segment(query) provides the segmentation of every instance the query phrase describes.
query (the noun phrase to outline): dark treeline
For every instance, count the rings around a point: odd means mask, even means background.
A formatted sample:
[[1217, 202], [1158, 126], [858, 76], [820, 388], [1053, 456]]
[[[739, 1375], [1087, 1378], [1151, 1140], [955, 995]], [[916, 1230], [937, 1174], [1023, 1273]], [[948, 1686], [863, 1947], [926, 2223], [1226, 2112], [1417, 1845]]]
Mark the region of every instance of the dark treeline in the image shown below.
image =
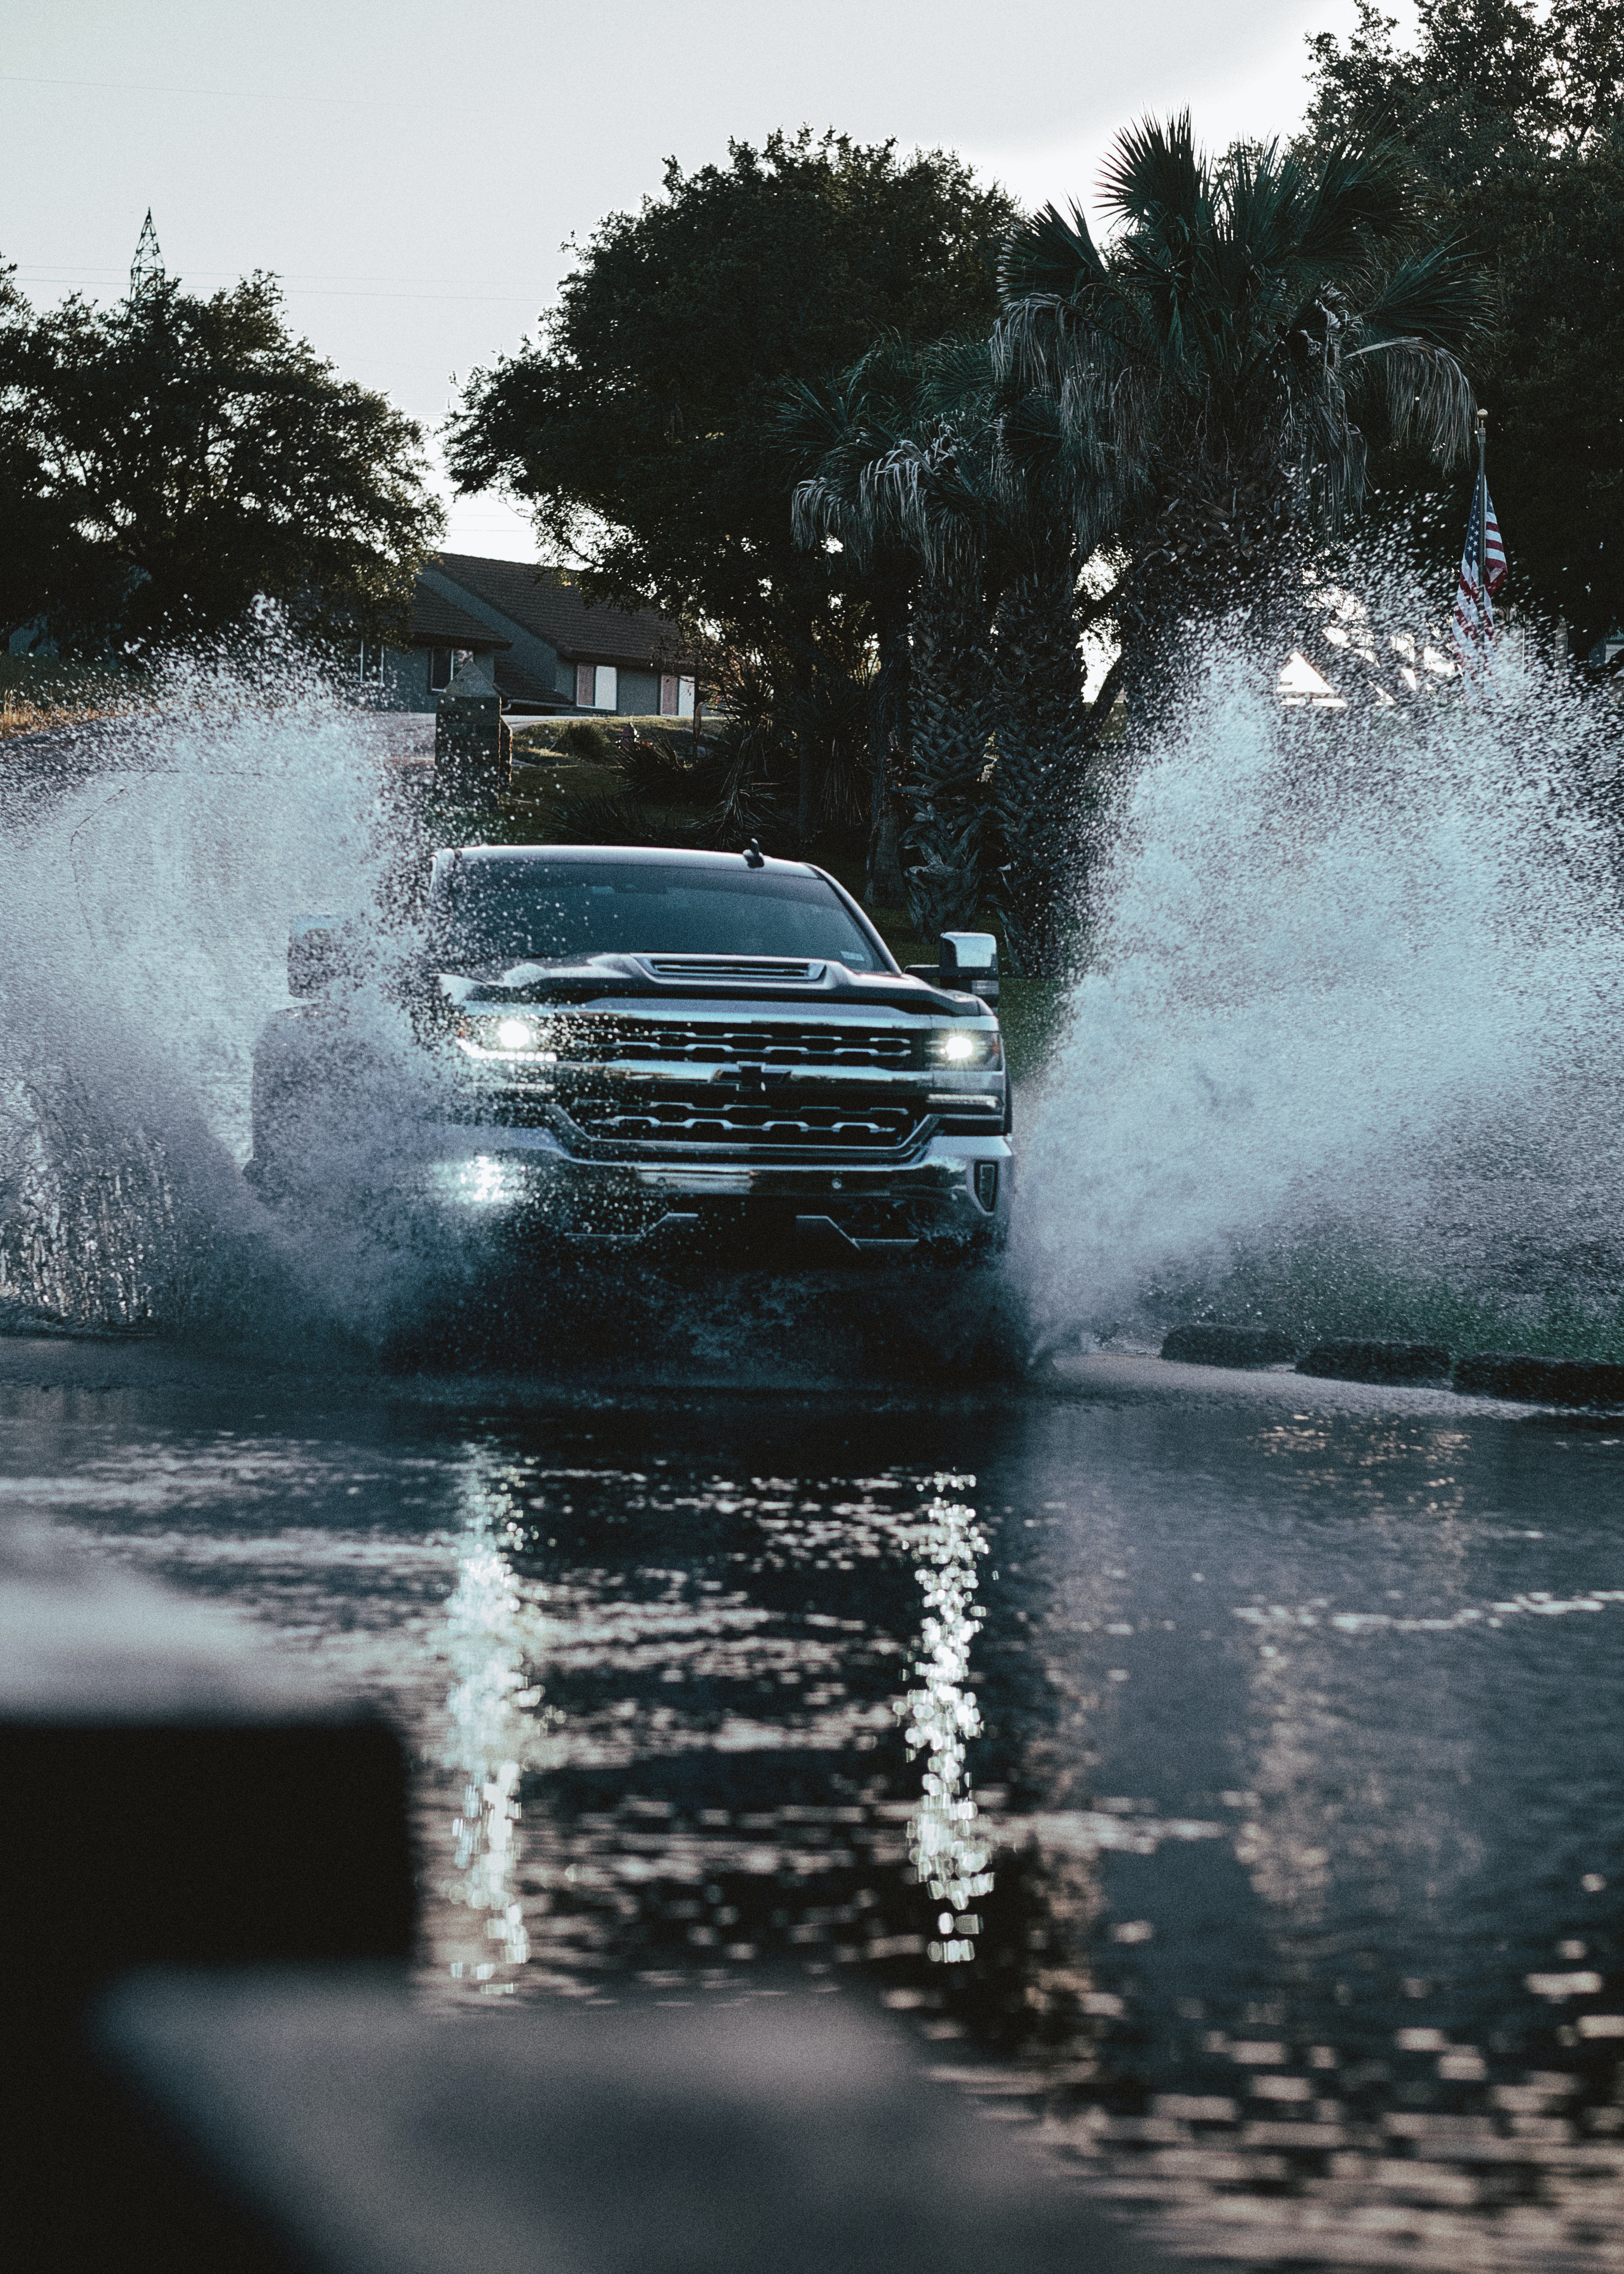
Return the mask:
[[55, 310], [35, 312], [0, 267], [0, 641], [21, 631], [27, 644], [102, 661], [136, 663], [162, 650], [231, 640], [262, 600], [271, 600], [309, 638], [403, 636], [416, 568], [440, 535], [444, 516], [427, 487], [421, 429], [378, 395], [345, 381], [285, 325], [276, 280], [259, 274], [204, 298], [162, 275], [149, 225], [130, 293], [105, 310], [73, 295]]

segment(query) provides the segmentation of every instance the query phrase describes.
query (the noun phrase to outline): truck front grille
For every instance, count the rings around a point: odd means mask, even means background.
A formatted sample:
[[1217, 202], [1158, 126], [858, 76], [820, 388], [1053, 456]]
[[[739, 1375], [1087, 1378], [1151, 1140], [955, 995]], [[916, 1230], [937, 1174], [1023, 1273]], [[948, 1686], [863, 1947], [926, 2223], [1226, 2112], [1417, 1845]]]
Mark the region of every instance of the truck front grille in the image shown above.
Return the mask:
[[663, 1085], [657, 1095], [569, 1097], [563, 1109], [583, 1136], [595, 1142], [714, 1147], [771, 1153], [801, 1150], [891, 1153], [905, 1149], [918, 1132], [922, 1119], [918, 1102], [847, 1100], [812, 1103], [801, 1096], [720, 1095], [713, 1088], [671, 1091]]
[[742, 1023], [717, 1020], [634, 1020], [596, 1015], [560, 1028], [560, 1059], [631, 1065], [660, 1061], [710, 1065], [742, 1063], [774, 1067], [828, 1065], [904, 1071], [929, 1065], [928, 1033], [898, 1026], [872, 1027], [786, 1020]]

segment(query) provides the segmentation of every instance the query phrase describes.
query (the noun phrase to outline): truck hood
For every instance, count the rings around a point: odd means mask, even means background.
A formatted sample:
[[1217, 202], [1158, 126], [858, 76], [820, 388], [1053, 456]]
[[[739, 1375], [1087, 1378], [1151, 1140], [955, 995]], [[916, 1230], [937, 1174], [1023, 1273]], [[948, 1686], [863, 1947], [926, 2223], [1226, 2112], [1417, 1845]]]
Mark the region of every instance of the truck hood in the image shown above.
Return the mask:
[[936, 987], [900, 972], [856, 973], [833, 960], [763, 957], [601, 954], [580, 960], [475, 965], [436, 974], [442, 998], [453, 1005], [641, 1001], [651, 1004], [714, 1000], [719, 1005], [755, 1001], [850, 1010], [891, 1008], [915, 1014], [985, 1015], [985, 1007], [975, 997]]

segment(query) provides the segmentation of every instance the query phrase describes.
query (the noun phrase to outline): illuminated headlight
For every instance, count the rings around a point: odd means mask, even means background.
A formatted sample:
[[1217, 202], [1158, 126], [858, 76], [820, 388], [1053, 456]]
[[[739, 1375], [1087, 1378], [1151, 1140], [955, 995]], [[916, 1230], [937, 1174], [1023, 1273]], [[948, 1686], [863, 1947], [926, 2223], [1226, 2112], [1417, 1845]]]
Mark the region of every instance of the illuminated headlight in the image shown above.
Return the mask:
[[493, 1156], [477, 1155], [467, 1160], [439, 1163], [431, 1173], [432, 1182], [444, 1198], [459, 1205], [477, 1209], [508, 1207], [525, 1198], [528, 1187], [522, 1168]]
[[457, 1021], [457, 1039], [465, 1050], [477, 1057], [521, 1057], [542, 1064], [556, 1064], [556, 1052], [543, 1046], [551, 1038], [544, 1022], [513, 1015], [482, 1017], [465, 1015]]
[[936, 1054], [940, 1063], [953, 1066], [985, 1066], [998, 1063], [1001, 1056], [1000, 1037], [996, 1030], [959, 1028], [939, 1033], [936, 1038]]

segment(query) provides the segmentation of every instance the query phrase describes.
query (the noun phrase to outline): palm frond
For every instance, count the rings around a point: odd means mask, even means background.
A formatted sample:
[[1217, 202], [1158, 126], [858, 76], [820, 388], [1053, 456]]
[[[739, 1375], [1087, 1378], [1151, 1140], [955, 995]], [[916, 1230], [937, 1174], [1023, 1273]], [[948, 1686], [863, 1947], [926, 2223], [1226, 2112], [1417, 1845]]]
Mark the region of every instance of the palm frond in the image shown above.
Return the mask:
[[1277, 271], [1293, 257], [1300, 234], [1302, 201], [1305, 184], [1300, 167], [1273, 142], [1257, 148], [1238, 147], [1226, 155], [1217, 184], [1218, 226], [1214, 252], [1222, 270], [1230, 270], [1237, 282], [1255, 281]]
[[808, 474], [824, 455], [842, 440], [850, 429], [853, 416], [850, 397], [836, 384], [819, 388], [798, 380], [786, 384], [780, 395], [777, 420], [777, 435], [782, 451], [795, 466]]
[[846, 544], [851, 536], [852, 500], [821, 472], [797, 484], [791, 494], [792, 534], [794, 544], [802, 550], [814, 550], [831, 537]]
[[1463, 370], [1449, 350], [1418, 336], [1392, 340], [1362, 353], [1381, 355], [1381, 374], [1387, 384], [1387, 409], [1395, 440], [1417, 441], [1444, 466], [1458, 462], [1469, 451], [1476, 408], [1474, 392]]
[[1079, 205], [1071, 204], [1069, 220], [1051, 203], [1012, 228], [1004, 242], [998, 264], [997, 288], [1000, 303], [1005, 305], [1036, 297], [1064, 300], [1106, 279], [1107, 268]]
[[1458, 354], [1471, 348], [1486, 330], [1490, 310], [1489, 287], [1481, 267], [1462, 252], [1459, 240], [1448, 240], [1403, 258], [1361, 306], [1362, 347], [1376, 347], [1415, 335]]
[[922, 414], [932, 420], [984, 416], [998, 383], [991, 340], [986, 333], [953, 335], [929, 347], [923, 354], [920, 399]]
[[894, 329], [883, 332], [847, 375], [845, 384], [853, 395], [861, 397], [873, 415], [889, 425], [900, 427], [908, 424], [915, 414], [923, 376], [921, 351], [916, 344]]
[[1003, 410], [996, 425], [999, 455], [1014, 466], [1034, 473], [1056, 466], [1063, 455], [1064, 441], [1058, 401], [1050, 392], [1032, 390], [1016, 398]]
[[1373, 140], [1362, 144], [1342, 144], [1327, 154], [1304, 200], [1297, 250], [1298, 260], [1327, 275], [1346, 275], [1369, 264], [1372, 252], [1392, 246], [1412, 221], [1415, 210], [1413, 162], [1400, 144], [1387, 140]]
[[1211, 223], [1210, 172], [1195, 147], [1191, 114], [1187, 109], [1163, 123], [1147, 117], [1121, 132], [1107, 160], [1101, 184], [1105, 203], [1111, 211], [1147, 230], [1163, 235], [1177, 231], [1193, 240]]
[[995, 378], [1001, 383], [1039, 384], [1064, 365], [1069, 339], [1079, 332], [1074, 312], [1062, 297], [1029, 295], [1006, 305], [995, 322], [989, 343], [991, 365]]

